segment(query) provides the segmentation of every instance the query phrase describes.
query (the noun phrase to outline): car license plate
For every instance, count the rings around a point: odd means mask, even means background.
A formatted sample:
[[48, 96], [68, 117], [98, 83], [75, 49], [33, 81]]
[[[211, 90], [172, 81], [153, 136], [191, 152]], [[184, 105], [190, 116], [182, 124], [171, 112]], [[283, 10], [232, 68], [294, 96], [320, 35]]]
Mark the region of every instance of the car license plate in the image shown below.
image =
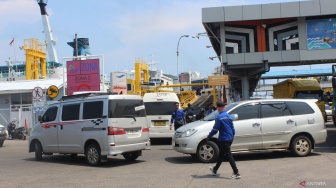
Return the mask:
[[154, 121], [154, 126], [166, 126], [166, 121]]
[[127, 130], [127, 135], [136, 135], [140, 133], [140, 130]]

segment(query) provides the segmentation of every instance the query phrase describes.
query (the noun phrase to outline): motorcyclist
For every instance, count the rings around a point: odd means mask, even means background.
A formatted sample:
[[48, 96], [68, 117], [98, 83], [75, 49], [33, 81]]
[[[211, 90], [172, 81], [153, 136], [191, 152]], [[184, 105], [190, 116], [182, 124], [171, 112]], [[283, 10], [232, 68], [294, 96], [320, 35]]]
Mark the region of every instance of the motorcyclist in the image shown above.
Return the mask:
[[17, 121], [15, 117], [9, 124], [8, 127], [9, 139], [12, 139], [13, 137], [14, 132], [16, 125], [16, 121]]
[[205, 109], [203, 108], [201, 108], [199, 112], [196, 116], [196, 120], [199, 120], [204, 118], [205, 116]]
[[188, 103], [188, 108], [186, 110], [186, 122], [188, 123], [193, 121], [194, 111], [194, 109], [192, 108], [190, 103]]

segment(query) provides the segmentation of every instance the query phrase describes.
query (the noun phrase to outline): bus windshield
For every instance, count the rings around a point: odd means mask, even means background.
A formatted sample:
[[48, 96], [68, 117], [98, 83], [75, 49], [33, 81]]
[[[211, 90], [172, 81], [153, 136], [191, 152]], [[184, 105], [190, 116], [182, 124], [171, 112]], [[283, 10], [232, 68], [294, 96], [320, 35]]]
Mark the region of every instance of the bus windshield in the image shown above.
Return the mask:
[[174, 101], [169, 102], [165, 101], [166, 102], [146, 102], [144, 103], [147, 115], [171, 115], [173, 110], [174, 110]]

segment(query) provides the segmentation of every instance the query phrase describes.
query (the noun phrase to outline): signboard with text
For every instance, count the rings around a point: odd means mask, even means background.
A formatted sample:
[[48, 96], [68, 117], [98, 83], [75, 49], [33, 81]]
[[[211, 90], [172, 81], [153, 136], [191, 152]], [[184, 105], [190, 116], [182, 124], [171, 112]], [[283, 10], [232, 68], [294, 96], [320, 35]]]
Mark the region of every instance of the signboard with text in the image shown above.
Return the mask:
[[225, 85], [229, 85], [229, 82], [228, 75], [220, 75], [218, 76], [208, 76], [208, 84], [212, 86], [218, 86]]
[[111, 84], [112, 82], [111, 88], [111, 92], [121, 94], [127, 94], [127, 84], [126, 73], [120, 72], [112, 72], [110, 77], [111, 79]]
[[81, 60], [67, 61], [67, 66], [66, 64], [67, 72], [67, 84], [68, 88], [67, 91], [67, 95], [71, 95], [74, 93], [72, 92], [81, 91], [100, 91], [100, 74], [99, 59], [88, 59], [86, 60]]

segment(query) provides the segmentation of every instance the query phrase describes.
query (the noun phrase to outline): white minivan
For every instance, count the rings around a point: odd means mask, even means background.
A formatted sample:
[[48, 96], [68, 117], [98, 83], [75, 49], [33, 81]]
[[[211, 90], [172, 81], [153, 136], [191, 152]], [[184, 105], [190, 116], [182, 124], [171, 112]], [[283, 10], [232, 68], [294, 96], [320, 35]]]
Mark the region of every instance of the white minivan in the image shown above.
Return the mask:
[[172, 138], [172, 137], [174, 133], [174, 129], [170, 130], [170, 121], [172, 116], [172, 111], [175, 110], [174, 104], [177, 102], [180, 103], [179, 99], [176, 93], [170, 92], [156, 92], [154, 93], [146, 93], [143, 98], [147, 116], [147, 119], [149, 127], [149, 132], [150, 138]]
[[67, 154], [74, 156], [78, 154], [85, 154], [88, 163], [93, 166], [99, 165], [102, 161], [106, 161], [108, 155], [113, 155], [122, 154], [126, 160], [136, 160], [142, 154], [142, 150], [150, 149], [149, 130], [147, 123], [145, 108], [141, 96], [135, 95], [114, 95], [107, 93], [85, 93], [77, 95], [65, 96], [59, 101], [48, 106], [47, 110], [39, 119], [39, 123], [34, 126], [29, 139], [29, 152], [35, 152], [35, 160], [42, 160], [42, 155], [50, 155], [54, 153]]

